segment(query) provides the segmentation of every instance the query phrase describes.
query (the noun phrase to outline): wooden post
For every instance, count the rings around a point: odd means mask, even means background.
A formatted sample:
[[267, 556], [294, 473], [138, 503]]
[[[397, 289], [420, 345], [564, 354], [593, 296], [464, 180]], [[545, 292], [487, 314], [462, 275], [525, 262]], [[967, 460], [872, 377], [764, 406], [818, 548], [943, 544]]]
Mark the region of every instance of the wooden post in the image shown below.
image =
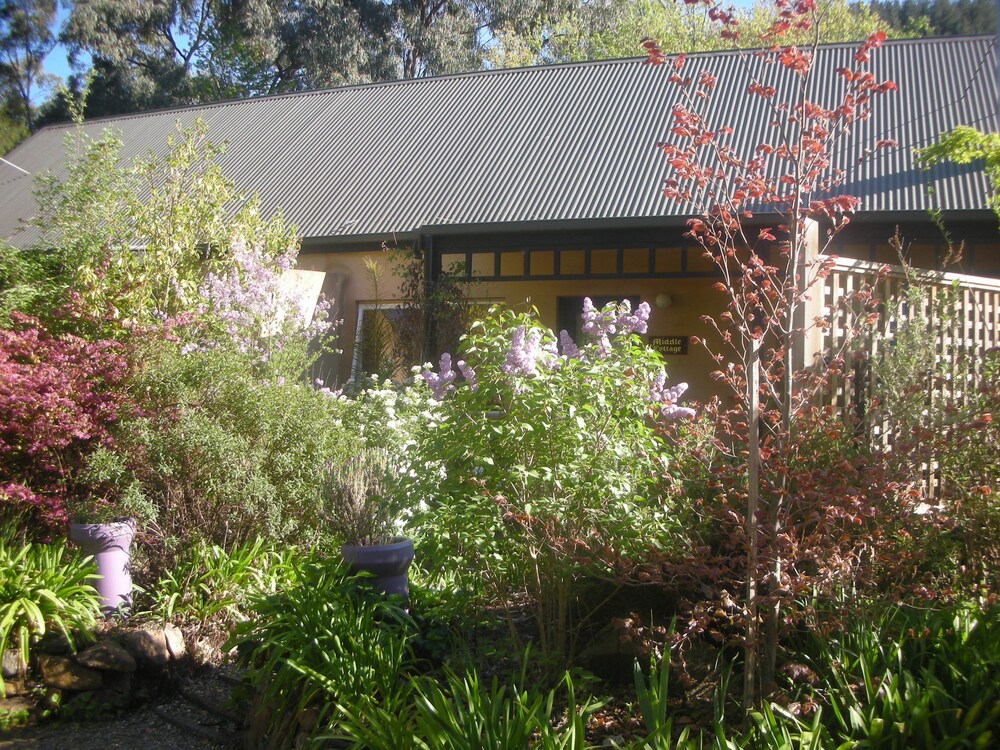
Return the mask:
[[[793, 360], [793, 371], [811, 368], [823, 362], [817, 362], [817, 357], [822, 357], [824, 352], [824, 335], [822, 330], [813, 324], [816, 319], [827, 314], [824, 299], [824, 282], [820, 279], [809, 289], [805, 290], [808, 299], [798, 304], [793, 322], [794, 327], [805, 333], [795, 337], [792, 342]], [[805, 236], [802, 244], [803, 254], [800, 272], [803, 278], [803, 285], [813, 278], [821, 258], [819, 239], [819, 227], [816, 221], [810, 219], [805, 222]]]

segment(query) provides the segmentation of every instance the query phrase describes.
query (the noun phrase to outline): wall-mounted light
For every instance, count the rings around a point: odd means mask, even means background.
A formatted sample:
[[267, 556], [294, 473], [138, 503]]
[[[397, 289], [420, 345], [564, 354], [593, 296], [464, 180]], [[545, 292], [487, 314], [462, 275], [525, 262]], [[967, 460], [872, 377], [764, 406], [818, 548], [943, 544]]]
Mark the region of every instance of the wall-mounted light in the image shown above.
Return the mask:
[[655, 301], [656, 307], [662, 309], [667, 308], [671, 306], [673, 301], [670, 295], [665, 293], [661, 293], [656, 296]]

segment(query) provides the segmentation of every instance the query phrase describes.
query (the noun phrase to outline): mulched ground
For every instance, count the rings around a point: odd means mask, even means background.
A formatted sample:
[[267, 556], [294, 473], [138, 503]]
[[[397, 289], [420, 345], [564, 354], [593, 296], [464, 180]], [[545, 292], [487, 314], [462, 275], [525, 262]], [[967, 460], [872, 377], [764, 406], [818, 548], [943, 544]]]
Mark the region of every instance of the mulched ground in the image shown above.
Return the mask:
[[[0, 732], [0, 750], [165, 750], [208, 750], [234, 747], [233, 742], [240, 739], [233, 723], [184, 696], [191, 695], [217, 707], [225, 706], [232, 688], [231, 677], [226, 670], [203, 669], [184, 677], [179, 690], [168, 695], [153, 699], [141, 707], [117, 717], [81, 722], [54, 722]], [[226, 741], [214, 742], [193, 732], [192, 727]], [[177, 722], [188, 724], [183, 729]]]

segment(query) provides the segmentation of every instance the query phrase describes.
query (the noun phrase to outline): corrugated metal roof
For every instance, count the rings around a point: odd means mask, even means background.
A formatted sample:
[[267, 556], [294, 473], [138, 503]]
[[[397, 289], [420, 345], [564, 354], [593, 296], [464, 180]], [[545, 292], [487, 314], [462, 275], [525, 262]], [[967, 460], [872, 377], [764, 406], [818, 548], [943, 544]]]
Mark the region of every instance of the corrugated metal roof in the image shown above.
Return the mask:
[[[305, 238], [358, 237], [411, 233], [432, 226], [516, 225], [564, 222], [674, 221], [691, 213], [690, 207], [665, 199], [659, 191], [669, 168], [655, 144], [669, 138], [670, 112], [679, 97], [668, 66], [649, 66], [641, 58], [494, 71], [333, 89], [139, 114], [89, 122], [85, 129], [94, 136], [108, 126], [120, 131], [127, 155], [162, 150], [176, 120], [186, 124], [198, 116], [208, 121], [210, 140], [230, 143], [219, 164], [242, 190], [259, 192], [266, 210], [281, 207]], [[932, 143], [939, 134], [959, 124], [997, 130], [996, 50], [993, 36], [890, 42], [874, 53], [872, 68], [877, 78], [896, 81], [899, 91], [877, 99], [871, 119], [861, 123], [840, 157], [851, 173], [846, 191], [863, 199], [862, 215], [925, 210], [930, 203], [924, 188], [928, 177], [913, 165], [912, 149]], [[734, 144], [745, 151], [766, 137], [769, 119], [762, 99], [745, 95], [747, 81], [740, 56], [733, 52], [689, 55], [684, 73], [711, 72], [719, 81], [713, 102], [719, 123], [735, 127]], [[938, 168], [931, 174], [943, 210], [985, 210], [987, 182], [980, 168]], [[44, 128], [6, 157], [33, 174], [62, 171], [64, 138], [70, 127]], [[0, 163], [0, 236], [11, 236], [18, 218], [32, 215], [31, 179]], [[830, 107], [837, 99], [835, 69], [849, 65], [856, 45], [828, 45], [819, 48], [812, 100]], [[859, 164], [860, 150], [877, 138], [895, 138], [900, 146]], [[769, 75], [787, 75], [777, 65]]]

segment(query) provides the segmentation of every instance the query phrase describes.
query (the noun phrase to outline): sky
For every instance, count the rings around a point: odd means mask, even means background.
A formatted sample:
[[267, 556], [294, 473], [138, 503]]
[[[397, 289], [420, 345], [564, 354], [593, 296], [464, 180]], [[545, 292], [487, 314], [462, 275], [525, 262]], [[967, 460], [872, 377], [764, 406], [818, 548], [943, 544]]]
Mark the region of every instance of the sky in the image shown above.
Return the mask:
[[[62, 82], [66, 82], [69, 76], [76, 72], [71, 67], [68, 60], [69, 50], [63, 45], [58, 43], [44, 60], [44, 68], [46, 73], [56, 75]], [[32, 99], [34, 105], [39, 105], [52, 95], [54, 88], [46, 88], [36, 87], [33, 92]], [[57, 29], [61, 29], [69, 13], [68, 8], [60, 5], [57, 17]], [[84, 68], [89, 62], [89, 56], [82, 56], [80, 62], [84, 63]]]

